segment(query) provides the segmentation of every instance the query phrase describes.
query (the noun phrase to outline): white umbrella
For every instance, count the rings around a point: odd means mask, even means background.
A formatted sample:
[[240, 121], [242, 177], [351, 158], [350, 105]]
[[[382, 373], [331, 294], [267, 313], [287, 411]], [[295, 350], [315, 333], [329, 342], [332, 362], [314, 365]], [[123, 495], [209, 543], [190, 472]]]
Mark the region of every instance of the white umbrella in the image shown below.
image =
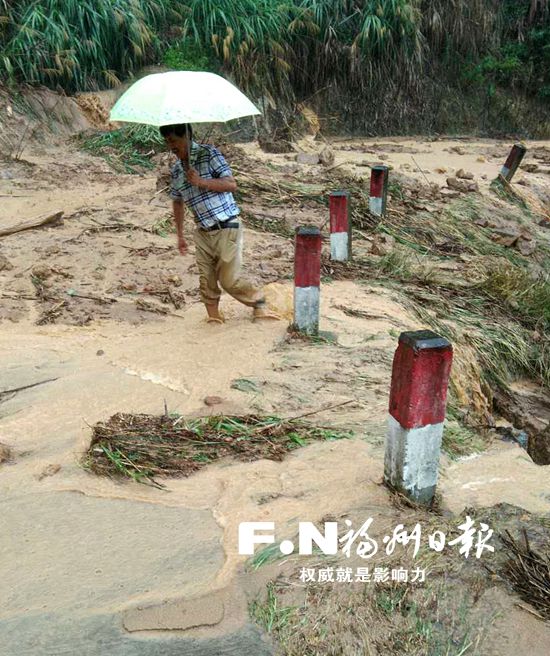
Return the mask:
[[183, 71], [175, 71], [148, 75], [134, 83], [117, 101], [110, 113], [110, 120], [158, 126], [183, 123], [220, 122], [261, 113], [243, 93], [221, 76], [207, 72]]

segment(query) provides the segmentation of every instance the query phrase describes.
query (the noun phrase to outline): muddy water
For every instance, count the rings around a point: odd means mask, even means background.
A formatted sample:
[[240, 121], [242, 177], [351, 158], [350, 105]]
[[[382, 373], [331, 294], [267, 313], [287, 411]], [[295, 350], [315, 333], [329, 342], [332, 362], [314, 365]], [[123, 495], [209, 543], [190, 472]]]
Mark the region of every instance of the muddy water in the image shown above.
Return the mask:
[[[17, 533], [0, 537], [3, 553], [18, 554], [15, 570], [12, 558], [4, 558], [1, 578], [13, 591], [0, 619], [15, 618], [25, 609], [35, 612], [68, 612], [75, 604], [75, 581], [91, 592], [77, 604], [83, 613], [98, 611], [124, 615], [133, 631], [182, 623], [179, 607], [190, 599], [215, 591], [233, 598], [220, 621], [204, 619], [221, 633], [244, 622], [247, 601], [233, 588], [244, 558], [237, 553], [237, 529], [240, 521], [274, 521], [284, 535], [292, 535], [298, 519], [319, 519], [321, 515], [340, 516], [353, 507], [381, 517], [392, 509], [386, 491], [379, 485], [383, 470], [383, 442], [387, 400], [382, 387], [383, 376], [389, 374], [389, 362], [372, 362], [365, 371], [375, 380], [379, 370], [380, 382], [360, 407], [351, 410], [355, 426], [364, 426], [368, 434], [341, 442], [313, 445], [290, 456], [283, 462], [219, 463], [187, 479], [169, 481], [167, 491], [93, 477], [82, 469], [78, 461], [90, 438], [89, 425], [118, 411], [161, 413], [165, 400], [170, 410], [185, 413], [204, 413], [203, 396], [216, 393], [226, 400], [216, 410], [233, 413], [250, 411], [253, 399], [229, 386], [234, 378], [268, 379], [287, 356], [275, 350], [285, 336], [286, 323], [251, 324], [247, 310], [228, 300], [225, 307], [229, 322], [223, 327], [205, 325], [200, 306], [191, 307], [181, 319], [170, 319], [159, 325], [146, 325], [125, 335], [113, 324], [84, 328], [20, 326], [2, 329], [0, 343], [3, 354], [2, 379], [17, 387], [52, 378], [57, 379], [18, 394], [1, 405], [0, 441], [10, 444], [15, 458], [0, 471], [4, 516], [11, 517]], [[480, 456], [444, 466], [441, 484], [444, 504], [457, 513], [470, 504], [484, 506], [506, 501], [536, 512], [550, 512], [547, 468], [536, 467], [518, 446], [500, 445]], [[351, 283], [334, 283], [323, 293], [324, 326], [340, 332], [344, 349], [352, 351], [370, 331], [375, 335], [392, 327], [381, 319], [368, 326], [331, 308], [336, 303], [354, 303], [364, 292]], [[400, 314], [405, 328], [410, 320], [392, 301], [376, 296], [376, 313]], [[317, 388], [314, 401], [320, 407], [331, 402], [331, 395]], [[133, 611], [129, 609], [163, 603], [163, 612]], [[338, 422], [342, 419], [330, 412], [319, 414], [319, 422]], [[304, 391], [318, 387], [318, 381], [302, 380]], [[279, 398], [269, 399], [269, 384], [261, 403], [279, 402]], [[53, 476], [44, 475], [53, 464], [61, 467]], [[101, 553], [116, 552], [116, 558], [105, 561]], [[390, 354], [393, 337], [382, 339]], [[165, 536], [155, 528], [157, 520], [167, 532]], [[36, 583], [37, 571], [49, 572]], [[316, 369], [323, 373], [323, 364], [317, 361]], [[24, 526], [16, 518], [26, 516]]]
[[[338, 346], [286, 345], [286, 321], [252, 325], [248, 310], [224, 298], [225, 326], [205, 325], [201, 306], [190, 299], [177, 317], [131, 324], [98, 319], [85, 326], [35, 326], [36, 311], [17, 322], [0, 325], [0, 391], [42, 383], [5, 398], [0, 402], [0, 441], [12, 447], [12, 461], [0, 466], [0, 494], [5, 518], [15, 531], [0, 533], [0, 584], [3, 588], [0, 616], [5, 654], [32, 654], [32, 640], [47, 640], [44, 653], [68, 653], [87, 631], [114, 636], [110, 654], [142, 654], [121, 630], [123, 625], [131, 632], [174, 629], [201, 638], [246, 629], [246, 601], [238, 582], [244, 559], [237, 552], [237, 527], [242, 520], [276, 521], [284, 538], [294, 530], [296, 520], [344, 515], [351, 507], [383, 518], [391, 509], [386, 491], [380, 486], [389, 381], [396, 332], [417, 327], [417, 321], [387, 292], [346, 281], [322, 286], [322, 328], [338, 334]], [[117, 412], [161, 413], [166, 403], [170, 411], [192, 414], [210, 413], [202, 401], [209, 394], [224, 398], [216, 413], [273, 412], [289, 416], [348, 399], [354, 402], [344, 409], [318, 413], [318, 422], [354, 427], [355, 439], [314, 445], [290, 455], [284, 462], [218, 463], [187, 479], [168, 481], [166, 491], [94, 477], [81, 468], [81, 458], [90, 440], [90, 425]], [[499, 444], [478, 457], [443, 465], [441, 487], [444, 505], [457, 513], [470, 504], [484, 506], [506, 501], [535, 512], [550, 513], [549, 467], [536, 467], [518, 446]], [[26, 188], [26, 197], [7, 199], [0, 219], [63, 207], [68, 213], [108, 206], [112, 212], [147, 225], [167, 211], [147, 202], [154, 192], [154, 178], [116, 177], [96, 169], [93, 179], [85, 180], [79, 198], [63, 189], [64, 169], [52, 161], [47, 190]], [[68, 221], [67, 226], [15, 236], [1, 245], [16, 269], [1, 282], [24, 291], [40, 245], [53, 246], [80, 231]], [[56, 262], [62, 267], [119, 261], [127, 246], [143, 245], [150, 237], [134, 235], [123, 243], [105, 239], [104, 252], [97, 253], [83, 243], [79, 253], [61, 252]], [[290, 284], [278, 283], [269, 287], [268, 302], [288, 320], [292, 306]], [[448, 155], [444, 145], [420, 144], [414, 158], [428, 168]], [[247, 233], [247, 248], [267, 251], [275, 237]], [[248, 395], [230, 386], [235, 378], [253, 379], [259, 392]], [[66, 151], [64, 163], [78, 176], [86, 157]], [[485, 144], [472, 144], [462, 164], [475, 167]], [[193, 283], [192, 256], [177, 262], [185, 282]], [[368, 309], [373, 319], [348, 316], [341, 308]], [[103, 278], [105, 293], [118, 280], [108, 265]], [[286, 258], [292, 246], [280, 239], [281, 255], [273, 254], [272, 261]], [[202, 600], [203, 620], [189, 613], [196, 599]], [[388, 160], [412, 155], [388, 150]], [[64, 630], [69, 641], [65, 652], [60, 647]], [[34, 162], [45, 167], [48, 163], [35, 154]], [[76, 634], [66, 625], [69, 621], [79, 628]], [[435, 159], [426, 165], [429, 147]], [[19, 636], [31, 636], [23, 647]]]

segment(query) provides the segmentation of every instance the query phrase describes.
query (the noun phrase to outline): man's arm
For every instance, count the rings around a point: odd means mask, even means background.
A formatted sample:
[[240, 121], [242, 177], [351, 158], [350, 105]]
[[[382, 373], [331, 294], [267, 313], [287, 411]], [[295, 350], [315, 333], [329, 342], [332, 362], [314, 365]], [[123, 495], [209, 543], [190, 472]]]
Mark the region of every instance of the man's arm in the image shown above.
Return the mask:
[[209, 179], [202, 178], [195, 169], [189, 169], [187, 176], [189, 183], [200, 188], [215, 192], [233, 192], [237, 190], [237, 183], [233, 176], [227, 176]]
[[187, 254], [188, 249], [186, 241], [183, 234], [184, 205], [182, 200], [177, 200], [173, 199], [173, 209], [174, 219], [176, 227], [178, 246], [179, 251], [183, 255]]

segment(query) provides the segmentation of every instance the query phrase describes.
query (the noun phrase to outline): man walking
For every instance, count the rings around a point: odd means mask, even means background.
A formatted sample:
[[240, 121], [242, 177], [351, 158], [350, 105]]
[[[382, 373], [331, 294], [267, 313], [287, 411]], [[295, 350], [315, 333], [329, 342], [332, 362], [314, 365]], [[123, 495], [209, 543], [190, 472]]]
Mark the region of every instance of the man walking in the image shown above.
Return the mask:
[[160, 131], [171, 151], [179, 157], [171, 172], [171, 193], [179, 250], [182, 255], [187, 253], [188, 247], [183, 232], [184, 203], [192, 210], [196, 223], [194, 237], [197, 264], [199, 271], [201, 299], [206, 308], [208, 322], [221, 324], [225, 321], [219, 310], [220, 286], [228, 293], [243, 304], [253, 308], [253, 320], [280, 318], [268, 310], [263, 292], [241, 275], [243, 229], [239, 216], [240, 212], [232, 193], [236, 190], [237, 184], [223, 155], [213, 146], [194, 142], [192, 128], [189, 124], [160, 126]]

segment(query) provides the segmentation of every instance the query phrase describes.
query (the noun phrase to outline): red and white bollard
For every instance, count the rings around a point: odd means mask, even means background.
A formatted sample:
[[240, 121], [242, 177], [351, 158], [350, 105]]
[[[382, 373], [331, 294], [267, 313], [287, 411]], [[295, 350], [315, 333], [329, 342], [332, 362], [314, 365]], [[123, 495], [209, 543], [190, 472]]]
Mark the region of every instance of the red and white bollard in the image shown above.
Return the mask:
[[312, 226], [303, 226], [296, 229], [295, 248], [295, 263], [294, 276], [295, 280], [294, 297], [294, 325], [298, 331], [314, 335], [318, 333], [319, 328], [320, 294], [321, 248], [322, 244], [320, 229]]
[[400, 334], [398, 347], [394, 355], [389, 410], [388, 431], [385, 453], [384, 478], [390, 485], [418, 503], [429, 505], [434, 498], [437, 481], [446, 405], [447, 391], [452, 361], [453, 349], [449, 341], [429, 330], [414, 331]]
[[510, 182], [521, 163], [528, 149], [522, 144], [515, 144], [512, 148], [504, 165], [501, 170], [500, 175]]
[[349, 206], [350, 195], [348, 191], [335, 191], [330, 194], [329, 199], [330, 233], [330, 246], [331, 260], [338, 261], [347, 261], [351, 259], [351, 224]]
[[369, 207], [370, 212], [375, 215], [380, 217], [384, 215], [386, 210], [387, 195], [388, 177], [389, 167], [382, 165], [377, 165], [372, 167], [371, 172], [370, 186]]

